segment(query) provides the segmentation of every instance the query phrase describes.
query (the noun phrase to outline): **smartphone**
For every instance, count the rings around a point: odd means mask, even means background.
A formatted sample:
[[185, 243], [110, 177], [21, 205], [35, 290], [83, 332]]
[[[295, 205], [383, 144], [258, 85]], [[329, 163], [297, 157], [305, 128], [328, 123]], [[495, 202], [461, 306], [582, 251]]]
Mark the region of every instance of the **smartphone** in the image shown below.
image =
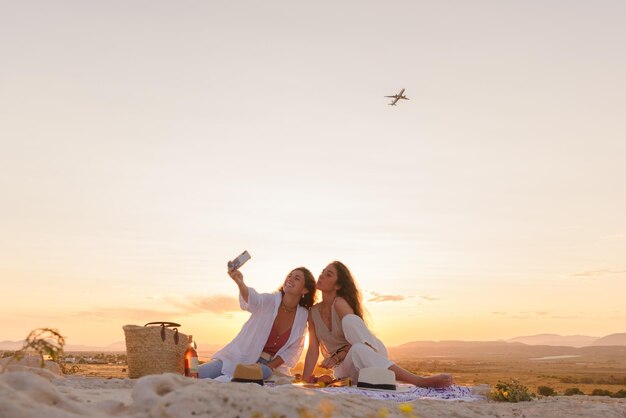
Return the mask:
[[229, 271], [233, 271], [238, 269], [249, 260], [251, 259], [251, 258], [250, 254], [246, 251], [242, 253], [237, 257], [233, 260], [228, 262], [228, 267]]

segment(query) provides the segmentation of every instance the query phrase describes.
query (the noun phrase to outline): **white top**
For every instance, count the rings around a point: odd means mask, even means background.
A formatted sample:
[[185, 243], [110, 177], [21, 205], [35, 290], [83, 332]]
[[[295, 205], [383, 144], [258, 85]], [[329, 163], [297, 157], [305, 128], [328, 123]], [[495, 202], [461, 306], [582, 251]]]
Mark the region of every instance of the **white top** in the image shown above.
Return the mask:
[[[253, 288], [249, 287], [248, 304], [240, 296], [239, 300], [241, 309], [249, 311], [251, 315], [238, 334], [229, 344], [213, 355], [214, 359], [223, 360], [222, 373], [226, 375], [232, 375], [237, 364], [251, 364], [256, 363], [260, 356], [268, 338], [282, 300], [282, 296], [280, 292], [270, 294], [266, 293], [259, 294]], [[294, 367], [299, 359], [303, 349], [308, 315], [308, 309], [298, 305], [289, 338], [284, 346], [280, 348], [276, 355], [281, 357], [285, 363], [275, 370], [285, 374], [290, 375], [290, 368]]]

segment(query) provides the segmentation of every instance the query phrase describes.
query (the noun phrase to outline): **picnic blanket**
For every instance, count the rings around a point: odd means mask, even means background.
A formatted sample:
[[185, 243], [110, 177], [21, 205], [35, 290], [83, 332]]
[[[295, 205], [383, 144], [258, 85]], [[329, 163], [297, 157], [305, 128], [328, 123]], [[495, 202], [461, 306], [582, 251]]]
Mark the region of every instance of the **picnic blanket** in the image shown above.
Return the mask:
[[[408, 390], [401, 392], [380, 391], [363, 389], [355, 386], [316, 388], [307, 387], [302, 389], [317, 391], [328, 394], [350, 394], [368, 397], [372, 399], [392, 401], [401, 403], [413, 401], [419, 399], [427, 399], [453, 401], [469, 401], [484, 400], [485, 396], [471, 387], [461, 386], [451, 386], [447, 388], [423, 388], [410, 385], [399, 385], [408, 388]], [[275, 385], [270, 382], [265, 386], [277, 390], [292, 387], [297, 387], [297, 385]]]
[[[419, 399], [429, 399], [453, 401], [469, 401], [484, 400], [485, 398], [480, 390], [475, 390], [471, 387], [454, 385], [447, 388], [423, 388], [410, 385], [400, 384], [400, 386], [407, 389], [402, 392], [393, 392], [362, 389], [355, 386], [316, 388], [307, 387], [306, 389], [318, 391], [329, 394], [354, 394], [364, 396], [373, 399], [394, 401], [397, 402], [408, 402]], [[272, 382], [266, 382], [264, 386], [274, 389], [278, 389], [297, 386], [289, 384], [276, 384]], [[220, 382], [230, 382], [230, 376], [223, 375], [213, 380]]]
[[355, 386], [320, 388], [319, 390], [325, 393], [336, 394], [355, 394], [378, 400], [386, 400], [398, 402], [409, 402], [418, 399], [431, 399], [451, 401], [468, 401], [485, 400], [484, 396], [478, 395], [472, 392], [472, 388], [463, 386], [451, 386], [447, 388], [424, 388], [406, 385], [410, 389], [402, 392], [379, 391], [362, 389]]

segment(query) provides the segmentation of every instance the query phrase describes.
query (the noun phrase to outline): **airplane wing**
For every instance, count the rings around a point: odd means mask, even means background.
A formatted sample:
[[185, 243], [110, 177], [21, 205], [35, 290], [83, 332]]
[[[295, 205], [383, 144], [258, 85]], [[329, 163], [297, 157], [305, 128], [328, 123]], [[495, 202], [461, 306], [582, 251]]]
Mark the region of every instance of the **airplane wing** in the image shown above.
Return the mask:
[[397, 101], [398, 103], [399, 97], [395, 97], [393, 101], [390, 103], [388, 104], [391, 105], [396, 105]]
[[403, 89], [399, 92], [398, 96], [402, 96], [405, 90], [405, 88], [401, 88]]

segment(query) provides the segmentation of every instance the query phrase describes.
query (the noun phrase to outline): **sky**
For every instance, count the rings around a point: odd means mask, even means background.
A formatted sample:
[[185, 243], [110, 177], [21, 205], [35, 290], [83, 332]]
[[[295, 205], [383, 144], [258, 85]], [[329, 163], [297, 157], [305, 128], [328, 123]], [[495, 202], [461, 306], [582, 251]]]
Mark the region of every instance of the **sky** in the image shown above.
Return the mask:
[[[247, 283], [262, 293], [275, 291], [293, 267], [306, 266], [316, 277], [331, 260], [340, 260], [350, 268], [362, 290], [372, 329], [389, 347], [416, 340], [495, 340], [542, 333], [601, 336], [626, 330], [626, 117], [626, 25], [626, 3], [619, 1], [286, 1], [0, 1], [0, 192], [0, 340], [20, 340], [36, 327], [57, 327], [71, 344], [104, 345], [124, 339], [122, 325], [164, 320], [182, 323], [181, 330], [203, 344], [222, 345], [232, 339], [249, 315], [238, 308], [236, 286], [226, 274], [226, 262], [247, 249], [253, 257], [242, 269]], [[404, 88], [409, 99], [389, 107], [387, 97]]]

